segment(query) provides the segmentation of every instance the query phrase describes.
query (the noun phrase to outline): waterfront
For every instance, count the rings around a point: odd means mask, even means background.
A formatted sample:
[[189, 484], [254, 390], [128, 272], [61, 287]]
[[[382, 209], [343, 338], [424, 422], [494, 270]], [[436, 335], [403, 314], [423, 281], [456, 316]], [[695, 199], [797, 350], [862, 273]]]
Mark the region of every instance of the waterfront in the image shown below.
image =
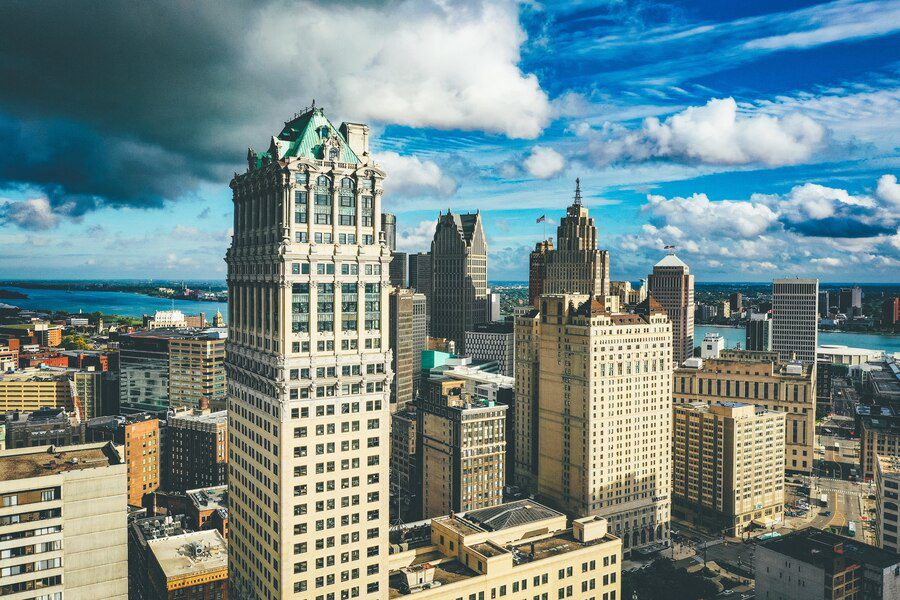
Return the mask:
[[192, 316], [204, 311], [208, 320], [212, 320], [213, 315], [219, 310], [227, 317], [227, 303], [181, 300], [175, 300], [127, 292], [118, 292], [23, 288], [14, 286], [3, 286], [3, 289], [28, 294], [28, 299], [5, 299], [0, 302], [26, 309], [42, 309], [75, 313], [81, 312], [85, 313], [100, 312], [107, 315], [117, 315], [129, 317], [140, 317], [145, 314], [152, 314], [158, 310], [170, 310], [174, 308]]
[[[900, 335], [891, 335], [848, 332], [819, 332], [819, 345], [841, 345], [858, 348], [881, 350], [890, 353], [900, 352]], [[695, 345], [699, 345], [706, 333], [717, 332], [725, 338], [727, 348], [733, 348], [738, 342], [743, 348], [745, 343], [745, 329], [738, 327], [716, 326], [695, 326]]]

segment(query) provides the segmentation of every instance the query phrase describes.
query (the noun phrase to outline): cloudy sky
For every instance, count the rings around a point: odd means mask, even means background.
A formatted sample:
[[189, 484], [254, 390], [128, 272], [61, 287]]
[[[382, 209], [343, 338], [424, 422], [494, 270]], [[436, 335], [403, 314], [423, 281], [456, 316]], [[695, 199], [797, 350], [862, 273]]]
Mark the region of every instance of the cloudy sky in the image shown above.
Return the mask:
[[427, 250], [438, 210], [483, 211], [489, 243], [490, 280], [527, 279], [527, 252], [544, 234], [535, 218], [547, 214], [549, 234], [571, 200], [575, 178], [580, 176], [586, 204], [599, 224], [601, 245], [611, 250], [614, 278], [640, 278], [672, 243], [702, 281], [764, 281], [778, 275], [809, 275], [828, 281], [900, 282], [900, 135], [900, 0], [758, 0], [754, 2], [671, 1], [521, 2], [492, 1], [218, 2], [9, 1], [0, 6], [0, 255], [0, 278], [221, 278], [231, 232], [230, 177], [243, 166], [247, 146], [263, 149], [285, 121], [315, 98], [333, 121], [366, 121], [373, 127], [375, 159], [387, 169], [385, 209], [398, 214], [401, 250]]

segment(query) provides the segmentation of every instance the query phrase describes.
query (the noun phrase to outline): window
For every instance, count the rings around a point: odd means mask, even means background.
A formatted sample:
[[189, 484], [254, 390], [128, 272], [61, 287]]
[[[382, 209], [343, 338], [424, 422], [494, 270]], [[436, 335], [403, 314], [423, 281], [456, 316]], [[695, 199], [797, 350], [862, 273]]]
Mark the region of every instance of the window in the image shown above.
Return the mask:
[[308, 221], [308, 202], [307, 191], [295, 191], [295, 223], [300, 224], [306, 224]]
[[320, 225], [330, 225], [332, 221], [332, 199], [330, 181], [327, 176], [318, 176], [315, 189], [315, 224]]
[[339, 192], [339, 225], [344, 226], [356, 226], [356, 200], [353, 180], [345, 177], [341, 181]]

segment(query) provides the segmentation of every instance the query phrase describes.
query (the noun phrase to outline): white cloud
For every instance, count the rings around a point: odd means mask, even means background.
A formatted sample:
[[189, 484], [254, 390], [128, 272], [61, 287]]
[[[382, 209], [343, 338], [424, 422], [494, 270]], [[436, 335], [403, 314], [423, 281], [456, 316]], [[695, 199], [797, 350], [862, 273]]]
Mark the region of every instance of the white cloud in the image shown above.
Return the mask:
[[415, 156], [405, 156], [392, 151], [378, 153], [375, 161], [384, 167], [387, 174], [384, 184], [386, 194], [391, 194], [403, 197], [426, 196], [448, 197], [454, 194], [458, 187], [456, 181], [445, 174], [437, 164], [430, 160], [421, 160]]
[[542, 146], [534, 146], [527, 158], [523, 161], [523, 165], [526, 171], [535, 178], [542, 179], [549, 179], [561, 173], [565, 167], [565, 159], [560, 153], [550, 147]]
[[404, 252], [422, 252], [430, 250], [430, 245], [434, 235], [436, 224], [436, 220], [426, 221], [421, 221], [414, 227], [404, 229], [398, 232], [397, 249]]
[[828, 187], [816, 184], [808, 183], [799, 186], [795, 186], [787, 196], [787, 202], [777, 196], [756, 196], [756, 198], [775, 198], [775, 203], [780, 205], [780, 211], [789, 216], [796, 218], [823, 219], [834, 216], [840, 206], [855, 206], [867, 208], [872, 208], [876, 205], [872, 199], [864, 196], [855, 196], [842, 189]]
[[896, 175], [887, 174], [880, 177], [877, 183], [876, 194], [878, 198], [889, 203], [900, 206], [900, 184], [898, 184]]
[[53, 228], [59, 224], [59, 216], [54, 210], [47, 198], [39, 197], [0, 205], [0, 217], [7, 222], [12, 223], [24, 229], [41, 230]]
[[811, 263], [818, 266], [827, 267], [840, 267], [843, 263], [839, 258], [831, 257], [825, 257], [821, 258], [815, 258], [810, 260]]
[[777, 221], [778, 215], [766, 205], [758, 202], [732, 201], [728, 200], [713, 202], [704, 194], [695, 194], [689, 197], [675, 197], [670, 199], [657, 195], [650, 195], [644, 209], [657, 217], [664, 219], [668, 226], [678, 227], [680, 233], [683, 229], [691, 237], [709, 236], [731, 238], [746, 238], [760, 235]]

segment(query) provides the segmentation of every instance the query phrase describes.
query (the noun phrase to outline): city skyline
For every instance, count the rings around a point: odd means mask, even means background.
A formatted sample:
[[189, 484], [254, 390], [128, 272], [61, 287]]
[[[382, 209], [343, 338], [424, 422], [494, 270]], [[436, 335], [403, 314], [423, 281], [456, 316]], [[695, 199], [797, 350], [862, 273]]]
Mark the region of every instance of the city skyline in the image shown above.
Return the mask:
[[[28, 68], [30, 84], [0, 91], [0, 138], [9, 150], [0, 170], [0, 278], [24, 277], [23, 264], [46, 277], [117, 277], [223, 278], [231, 218], [225, 181], [242, 167], [247, 145], [264, 146], [271, 126], [316, 99], [333, 121], [356, 117], [371, 122], [373, 158], [390, 174], [385, 183], [385, 210], [398, 214], [398, 251], [427, 251], [438, 210], [483, 211], [491, 281], [527, 279], [527, 254], [544, 235], [537, 218], [545, 214], [551, 232], [570, 202], [574, 177], [581, 177], [585, 205], [597, 219], [599, 245], [613, 256], [613, 279], [638, 280], [672, 243], [702, 281], [764, 281], [793, 274], [838, 282], [851, 270], [857, 283], [900, 279], [896, 135], [898, 10], [894, 2], [776, 2], [750, 6], [709, 6], [705, 3], [597, 3], [532, 5], [479, 1], [457, 7], [405, 2], [326, 8], [301, 1], [287, 15], [272, 4], [230, 7], [214, 16], [199, 7], [194, 15], [149, 6], [138, 20], [112, 5], [95, 20], [78, 19], [78, 8], [29, 7], [9, 15], [9, 32], [0, 47], [9, 64]], [[333, 27], [313, 27], [315, 51], [291, 39], [290, 28], [337, 19], [360, 34], [350, 49], [365, 60], [345, 61], [326, 49], [348, 41]], [[98, 36], [128, 48], [133, 38], [166, 50], [147, 62], [130, 53], [110, 53], [90, 42]], [[48, 43], [36, 49], [24, 41], [65, 23], [65, 53]], [[311, 73], [285, 78], [283, 73], [301, 69], [303, 51], [322, 64], [330, 79]], [[391, 43], [372, 39], [367, 23], [391, 23], [402, 13]], [[271, 29], [271, 40], [257, 48], [241, 44], [244, 35]], [[199, 27], [201, 34], [172, 42], [171, 31]], [[271, 64], [275, 39], [287, 49]], [[204, 39], [211, 51], [196, 51], [192, 39]]]

